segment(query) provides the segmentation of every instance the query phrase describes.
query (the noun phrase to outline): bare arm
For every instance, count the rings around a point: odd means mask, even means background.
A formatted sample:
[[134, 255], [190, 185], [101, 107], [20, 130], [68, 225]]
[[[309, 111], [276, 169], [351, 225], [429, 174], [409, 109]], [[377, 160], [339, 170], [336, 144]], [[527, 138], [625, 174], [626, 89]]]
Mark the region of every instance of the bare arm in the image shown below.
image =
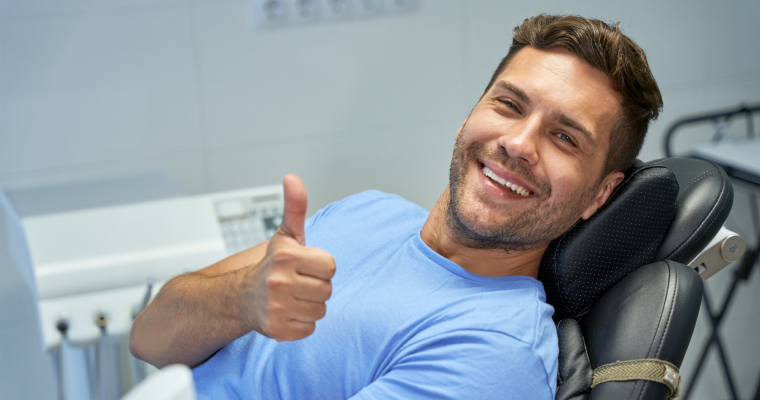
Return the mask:
[[134, 321], [130, 338], [130, 350], [135, 357], [145, 360], [159, 368], [172, 363], [181, 363], [191, 366], [199, 364], [224, 345], [254, 329], [246, 323], [239, 299], [243, 296], [241, 292], [241, 282], [261, 263], [268, 241], [199, 271], [178, 276], [165, 284], [153, 300]]
[[228, 258], [199, 271], [182, 275], [167, 282], [149, 305], [134, 321], [130, 338], [130, 350], [134, 356], [159, 367], [174, 363], [196, 366], [208, 358], [221, 347], [253, 330], [278, 340], [297, 340], [310, 335], [314, 330], [316, 321], [326, 314], [325, 302], [331, 295], [331, 279], [335, 270], [335, 262], [330, 254], [320, 249], [304, 247], [303, 226], [306, 208], [306, 191], [299, 179], [291, 174], [284, 179], [285, 195], [285, 209], [282, 225], [272, 239]]

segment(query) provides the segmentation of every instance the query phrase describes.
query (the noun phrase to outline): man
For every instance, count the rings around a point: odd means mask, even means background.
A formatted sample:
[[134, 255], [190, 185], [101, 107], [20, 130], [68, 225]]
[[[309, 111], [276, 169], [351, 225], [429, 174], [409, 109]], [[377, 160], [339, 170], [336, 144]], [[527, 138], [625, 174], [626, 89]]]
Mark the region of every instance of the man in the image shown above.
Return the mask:
[[132, 326], [131, 353], [159, 367], [178, 362], [197, 367], [193, 373], [201, 398], [530, 398], [553, 399], [556, 388], [557, 337], [541, 283], [535, 279], [546, 246], [581, 218], [588, 219], [609, 197], [640, 150], [648, 125], [661, 108], [661, 97], [642, 50], [614, 26], [582, 18], [539, 15], [516, 27], [512, 46], [494, 74], [484, 94], [456, 134], [449, 184], [430, 214], [396, 196], [369, 191], [332, 204], [305, 222], [306, 192], [300, 180], [291, 174], [284, 178], [285, 204], [283, 223], [272, 239], [202, 270], [170, 280]]

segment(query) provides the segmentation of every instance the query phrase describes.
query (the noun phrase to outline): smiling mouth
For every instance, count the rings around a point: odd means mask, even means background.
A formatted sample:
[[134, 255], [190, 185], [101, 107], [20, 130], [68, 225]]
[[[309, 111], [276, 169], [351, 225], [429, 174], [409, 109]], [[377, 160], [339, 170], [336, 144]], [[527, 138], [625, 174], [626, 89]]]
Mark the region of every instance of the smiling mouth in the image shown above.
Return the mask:
[[494, 172], [484, 165], [482, 169], [482, 173], [487, 177], [494, 181], [500, 185], [510, 189], [515, 193], [524, 197], [528, 197], [533, 193], [521, 186], [505, 180], [496, 175]]

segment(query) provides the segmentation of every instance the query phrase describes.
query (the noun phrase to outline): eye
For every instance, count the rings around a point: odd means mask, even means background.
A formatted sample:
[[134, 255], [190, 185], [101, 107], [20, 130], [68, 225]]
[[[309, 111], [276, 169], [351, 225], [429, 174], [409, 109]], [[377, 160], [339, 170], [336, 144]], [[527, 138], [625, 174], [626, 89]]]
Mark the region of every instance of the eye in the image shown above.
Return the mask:
[[501, 102], [509, 108], [513, 109], [515, 111], [519, 112], [519, 109], [512, 101], [508, 100], [501, 100]]
[[572, 138], [569, 136], [563, 133], [559, 133], [557, 134], [556, 134], [559, 139], [568, 143], [574, 146], [575, 146], [575, 143], [574, 143]]

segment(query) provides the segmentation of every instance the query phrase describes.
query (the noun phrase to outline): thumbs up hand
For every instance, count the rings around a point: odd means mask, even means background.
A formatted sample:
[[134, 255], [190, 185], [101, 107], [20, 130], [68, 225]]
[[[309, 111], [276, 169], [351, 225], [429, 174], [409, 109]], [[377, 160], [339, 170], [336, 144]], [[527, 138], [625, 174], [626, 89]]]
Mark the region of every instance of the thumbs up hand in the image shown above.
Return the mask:
[[307, 207], [307, 193], [302, 181], [296, 175], [285, 175], [283, 181], [285, 204], [282, 222], [278, 230], [270, 240], [264, 257], [257, 267], [250, 269], [250, 275], [242, 282], [244, 297], [242, 303], [243, 313], [249, 326], [254, 330], [278, 341], [296, 340], [305, 338], [315, 331], [315, 322], [326, 315], [325, 301], [329, 299], [332, 290], [331, 279], [335, 273], [336, 265], [332, 255], [321, 249], [305, 246], [304, 224]]

